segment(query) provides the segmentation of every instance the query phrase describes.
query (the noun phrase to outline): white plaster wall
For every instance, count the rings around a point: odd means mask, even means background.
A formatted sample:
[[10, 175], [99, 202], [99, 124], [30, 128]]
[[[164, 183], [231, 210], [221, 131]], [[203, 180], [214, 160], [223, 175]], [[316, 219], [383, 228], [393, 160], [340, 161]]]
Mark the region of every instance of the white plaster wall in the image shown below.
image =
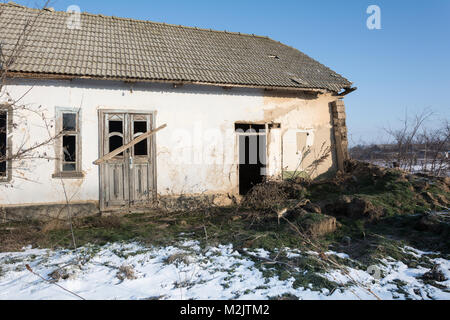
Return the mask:
[[[293, 128], [286, 131], [285, 132], [282, 138], [282, 149], [284, 160], [283, 165], [284, 171], [303, 171], [307, 169], [306, 163], [304, 161], [307, 156], [305, 154], [307, 149], [306, 148], [310, 148], [314, 146], [315, 138], [314, 129], [299, 129]], [[309, 135], [306, 140], [305, 150], [299, 150], [297, 142], [297, 133], [304, 133]]]
[[[82, 80], [66, 81], [34, 80], [17, 80], [5, 88], [15, 99], [29, 91], [20, 102], [45, 115], [49, 124], [53, 121], [56, 107], [80, 107], [82, 111], [82, 167], [85, 174], [84, 179], [70, 180], [51, 179], [55, 169], [54, 161], [34, 160], [13, 163], [13, 179], [10, 183], [0, 185], [0, 204], [53, 203], [65, 201], [63, 184], [71, 201], [90, 201], [99, 199], [99, 168], [91, 163], [99, 157], [98, 136], [98, 109], [107, 109], [156, 111], [156, 127], [166, 123], [168, 127], [157, 134], [157, 178], [158, 194], [237, 193], [238, 189], [237, 165], [238, 157], [234, 124], [239, 121], [252, 122], [281, 122], [281, 129], [276, 129], [268, 136], [269, 152], [269, 173], [280, 176], [282, 163], [281, 146], [283, 133], [290, 129], [315, 128], [321, 132], [321, 139], [330, 139], [331, 122], [328, 105], [334, 98], [328, 95], [313, 99], [296, 96], [285, 97], [266, 93], [262, 90], [237, 88], [226, 90], [218, 87], [198, 86], [186, 86], [175, 88], [168, 84], [128, 84], [121, 82]], [[24, 118], [15, 115], [14, 121], [21, 125], [13, 131], [13, 148], [17, 148], [23, 141], [28, 145], [40, 142], [54, 132], [54, 127], [46, 128], [40, 116], [34, 113], [26, 113]], [[54, 155], [53, 145], [39, 150], [48, 155]], [[335, 165], [331, 159], [321, 170], [325, 172]]]
[[[330, 102], [336, 100], [336, 97], [326, 94], [315, 97], [306, 94], [302, 95], [286, 94], [282, 95], [274, 94], [265, 97], [264, 101], [265, 109], [265, 120], [269, 122], [274, 121], [281, 123], [281, 163], [282, 170], [287, 171], [302, 171], [308, 169], [308, 173], [314, 178], [336, 169], [336, 163], [334, 145], [334, 138]], [[297, 132], [306, 132], [310, 134], [307, 140], [307, 146], [311, 148], [311, 152], [305, 156], [298, 152], [296, 136]], [[315, 169], [310, 166], [313, 161], [326, 154], [327, 147], [331, 151], [327, 159], [323, 162]]]

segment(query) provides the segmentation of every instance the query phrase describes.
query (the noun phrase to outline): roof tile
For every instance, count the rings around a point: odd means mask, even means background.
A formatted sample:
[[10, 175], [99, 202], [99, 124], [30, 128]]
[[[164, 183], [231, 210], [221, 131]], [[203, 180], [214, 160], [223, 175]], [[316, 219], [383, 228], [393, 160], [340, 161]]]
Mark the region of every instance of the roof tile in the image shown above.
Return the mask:
[[75, 76], [83, 76], [145, 80], [191, 81], [195, 82], [249, 86], [328, 89], [336, 92], [351, 86], [351, 82], [298, 50], [265, 37], [171, 25], [137, 20], [102, 16], [83, 13], [81, 30], [68, 29], [67, 23], [68, 13], [41, 11], [13, 4], [0, 4], [0, 38], [5, 55], [10, 55], [18, 38], [27, 22], [37, 20], [27, 35], [23, 52], [11, 67], [10, 71], [48, 73]]

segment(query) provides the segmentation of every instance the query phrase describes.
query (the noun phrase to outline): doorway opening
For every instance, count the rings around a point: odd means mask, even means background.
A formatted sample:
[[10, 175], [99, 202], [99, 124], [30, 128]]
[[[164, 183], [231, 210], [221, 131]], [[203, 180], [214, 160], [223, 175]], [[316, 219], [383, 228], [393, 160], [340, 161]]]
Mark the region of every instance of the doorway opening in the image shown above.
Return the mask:
[[238, 136], [239, 150], [239, 195], [245, 195], [256, 185], [263, 182], [266, 175], [267, 143], [266, 124], [247, 124], [237, 123], [235, 126], [235, 130]]

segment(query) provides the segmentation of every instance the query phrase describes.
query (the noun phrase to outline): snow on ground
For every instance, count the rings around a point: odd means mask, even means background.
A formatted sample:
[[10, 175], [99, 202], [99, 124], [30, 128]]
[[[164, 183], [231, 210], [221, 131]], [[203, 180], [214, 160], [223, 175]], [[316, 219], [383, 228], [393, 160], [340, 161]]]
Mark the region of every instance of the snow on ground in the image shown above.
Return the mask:
[[[232, 245], [223, 245], [202, 249], [196, 241], [184, 241], [175, 246], [159, 247], [146, 247], [138, 243], [113, 243], [102, 247], [90, 246], [79, 248], [76, 252], [72, 250], [55, 250], [25, 248], [23, 252], [9, 253], [0, 253], [0, 300], [15, 299], [78, 299], [77, 297], [50, 283], [44, 281], [26, 269], [27, 264], [37, 273], [47, 279], [52, 279], [50, 274], [59, 269], [64, 276], [55, 283], [87, 299], [186, 299], [243, 299], [258, 300], [290, 294], [302, 299], [376, 299], [365, 287], [370, 288], [375, 295], [382, 299], [450, 299], [450, 261], [442, 258], [430, 258], [431, 263], [438, 265], [447, 280], [438, 284], [440, 288], [425, 283], [419, 278], [430, 270], [423, 267], [409, 268], [401, 262], [386, 258], [373, 270], [362, 270], [347, 267], [348, 276], [341, 271], [333, 270], [323, 276], [341, 285], [337, 289], [330, 291], [324, 288], [315, 288], [311, 283], [307, 288], [294, 286], [294, 277], [281, 281], [278, 276], [264, 274], [248, 256], [244, 256], [233, 249]], [[316, 254], [283, 248], [287, 258], [294, 259], [302, 255]], [[263, 249], [247, 251], [247, 254], [267, 259], [271, 254]], [[418, 257], [435, 253], [422, 252], [408, 246], [404, 249]], [[350, 259], [347, 255], [329, 251], [327, 255], [334, 255], [342, 259]], [[132, 271], [129, 277], [120, 276], [124, 268]], [[357, 286], [349, 279], [355, 280], [363, 286]]]

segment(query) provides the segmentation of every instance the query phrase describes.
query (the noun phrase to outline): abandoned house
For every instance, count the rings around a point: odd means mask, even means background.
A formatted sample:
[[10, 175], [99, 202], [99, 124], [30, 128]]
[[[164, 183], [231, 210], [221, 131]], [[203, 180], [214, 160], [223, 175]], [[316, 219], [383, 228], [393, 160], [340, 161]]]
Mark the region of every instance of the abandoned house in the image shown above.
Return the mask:
[[[74, 214], [91, 214], [96, 211], [147, 206], [164, 197], [215, 195], [225, 203], [228, 198], [245, 194], [254, 185], [266, 179], [283, 179], [296, 174], [306, 174], [316, 179], [338, 171], [347, 155], [347, 134], [343, 97], [354, 90], [351, 82], [298, 50], [266, 37], [83, 13], [79, 17], [79, 26], [70, 25], [71, 13], [57, 12], [52, 9], [37, 10], [10, 3], [0, 6], [0, 43], [5, 57], [16, 54], [12, 64], [7, 66], [7, 77], [3, 85], [0, 103], [0, 153], [4, 160], [0, 162], [0, 213], [31, 216], [59, 214], [67, 201], [72, 204]], [[22, 157], [9, 157], [27, 146], [41, 145], [32, 154]]]

